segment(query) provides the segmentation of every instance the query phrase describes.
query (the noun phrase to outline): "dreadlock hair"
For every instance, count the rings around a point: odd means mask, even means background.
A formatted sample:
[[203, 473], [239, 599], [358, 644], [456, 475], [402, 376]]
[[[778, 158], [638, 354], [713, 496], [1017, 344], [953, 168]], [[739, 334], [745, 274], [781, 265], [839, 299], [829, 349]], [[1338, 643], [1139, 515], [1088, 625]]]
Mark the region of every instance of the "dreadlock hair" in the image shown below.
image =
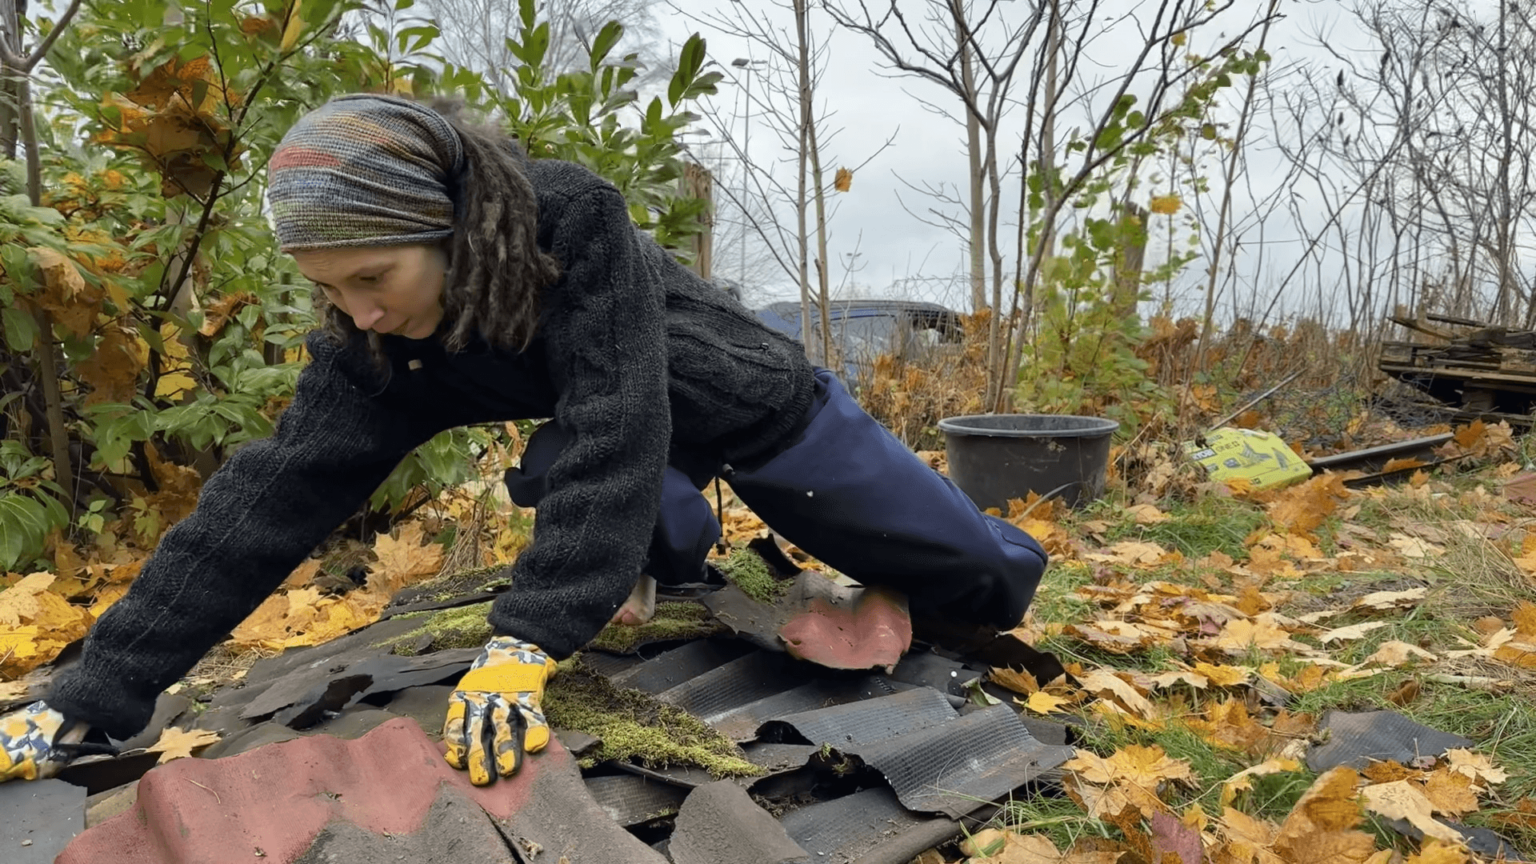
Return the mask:
[[[496, 349], [524, 351], [536, 336], [542, 291], [562, 274], [557, 260], [537, 247], [538, 205], [532, 185], [519, 164], [519, 143], [499, 128], [467, 118], [463, 99], [433, 98], [427, 106], [444, 117], [459, 136], [465, 157], [462, 170], [451, 174], [447, 192], [454, 205], [453, 236], [443, 242], [448, 262], [442, 300], [444, 317], [438, 331], [448, 351], [462, 351], [477, 336]], [[324, 330], [343, 345], [364, 335], [374, 363], [382, 371], [388, 364], [378, 332], [360, 331], [350, 317], [334, 306], [317, 286], [312, 296]]]

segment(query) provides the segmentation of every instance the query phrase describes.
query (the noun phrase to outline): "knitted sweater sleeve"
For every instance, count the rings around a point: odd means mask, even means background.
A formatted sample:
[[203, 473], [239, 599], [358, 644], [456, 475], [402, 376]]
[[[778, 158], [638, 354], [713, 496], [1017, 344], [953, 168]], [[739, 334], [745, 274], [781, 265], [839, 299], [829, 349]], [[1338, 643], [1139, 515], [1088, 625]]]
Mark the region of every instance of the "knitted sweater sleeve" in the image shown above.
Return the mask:
[[671, 432], [664, 322], [664, 291], [660, 277], [644, 259], [622, 195], [605, 185], [569, 201], [553, 233], [552, 252], [563, 266], [564, 276], [545, 294], [541, 328], [558, 399], [554, 418], [573, 438], [548, 471], [548, 490], [537, 509], [533, 541], [512, 566], [512, 587], [495, 602], [489, 619], [495, 631], [535, 643], [556, 658], [566, 657], [595, 637], [626, 597], [639, 575], [657, 515]]
[[313, 361], [301, 373], [293, 402], [284, 413], [275, 436], [240, 448], [204, 485], [193, 513], [168, 531], [128, 592], [97, 621], [86, 638], [80, 661], [57, 677], [44, 701], [69, 717], [82, 720], [122, 740], [146, 726], [159, 693], [180, 677], [259, 605], [309, 552], [361, 504], [408, 452], [431, 433], [362, 391], [340, 370], [340, 351], [324, 339], [310, 338]]

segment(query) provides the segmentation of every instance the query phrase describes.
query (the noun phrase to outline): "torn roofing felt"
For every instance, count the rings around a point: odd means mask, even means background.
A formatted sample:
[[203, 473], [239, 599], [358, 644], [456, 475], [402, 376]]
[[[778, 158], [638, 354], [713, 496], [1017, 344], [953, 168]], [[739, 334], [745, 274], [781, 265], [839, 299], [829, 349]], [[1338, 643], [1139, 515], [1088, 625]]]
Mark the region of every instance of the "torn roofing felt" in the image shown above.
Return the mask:
[[[85, 831], [60, 861], [93, 860], [110, 848], [134, 849], [138, 834], [207, 836], [216, 819], [220, 836], [231, 837], [224, 813], [234, 801], [244, 813], [273, 811], [261, 825], [239, 816], [239, 829], [269, 862], [387, 859], [404, 853], [435, 861], [431, 839], [449, 823], [468, 825], [449, 845], [461, 860], [546, 860], [739, 864], [744, 853], [756, 860], [899, 864], [961, 833], [960, 819], [1002, 798], [1055, 780], [1053, 769], [1072, 755], [1060, 729], [1022, 720], [1010, 706], [966, 706], [966, 686], [986, 671], [923, 649], [909, 651], [890, 670], [834, 670], [760, 647], [764, 639], [721, 636], [640, 646], [625, 653], [585, 652], [582, 671], [688, 712], [737, 745], [757, 774], [721, 783], [700, 767], [606, 761], [579, 767], [571, 749], [597, 746], [579, 730], [557, 730], [558, 744], [524, 761], [526, 774], [477, 790], [442, 761], [439, 734], [447, 694], [477, 650], [450, 648], [399, 657], [391, 648], [422, 622], [394, 617], [324, 645], [292, 651], [254, 664], [244, 681], [213, 694], [203, 710], [157, 719], [157, 723], [218, 730], [225, 738], [201, 759], [178, 760], [147, 774], [130, 810]], [[360, 779], [410, 804], [409, 816], [385, 831], [356, 810], [375, 795], [345, 785]], [[153, 763], [132, 752], [82, 767], [121, 784], [134, 780]], [[163, 848], [147, 859], [177, 863], [198, 860], [196, 841], [179, 849]], [[730, 811], [734, 829], [722, 835], [705, 814]], [[259, 783], [249, 783], [249, 765], [260, 762]], [[102, 793], [122, 798], [122, 786]]]

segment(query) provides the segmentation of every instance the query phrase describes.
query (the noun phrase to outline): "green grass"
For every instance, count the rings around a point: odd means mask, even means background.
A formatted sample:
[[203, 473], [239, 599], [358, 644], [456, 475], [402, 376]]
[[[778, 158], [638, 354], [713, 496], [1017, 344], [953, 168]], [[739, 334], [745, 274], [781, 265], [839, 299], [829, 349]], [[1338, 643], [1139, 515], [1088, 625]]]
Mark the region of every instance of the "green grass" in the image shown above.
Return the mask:
[[1031, 606], [1037, 621], [1044, 623], [1075, 623], [1091, 619], [1095, 615], [1096, 605], [1077, 595], [1077, 588], [1093, 583], [1093, 574], [1091, 568], [1082, 562], [1071, 561], [1052, 566], [1043, 577]]
[[1175, 504], [1169, 512], [1171, 519], [1146, 526], [1121, 517], [1111, 519], [1111, 527], [1106, 536], [1109, 541], [1136, 540], [1156, 543], [1165, 548], [1179, 551], [1187, 558], [1200, 558], [1218, 550], [1237, 560], [1248, 558], [1246, 539], [1267, 521], [1267, 514], [1257, 505], [1237, 499], [1205, 496], [1190, 504]]

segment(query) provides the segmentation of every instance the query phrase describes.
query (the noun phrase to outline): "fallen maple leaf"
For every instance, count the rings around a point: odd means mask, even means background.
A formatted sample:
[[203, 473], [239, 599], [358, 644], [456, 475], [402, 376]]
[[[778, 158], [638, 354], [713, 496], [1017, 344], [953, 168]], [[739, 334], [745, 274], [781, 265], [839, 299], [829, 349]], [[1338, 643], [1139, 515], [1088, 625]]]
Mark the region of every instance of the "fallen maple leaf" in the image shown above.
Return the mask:
[[1405, 819], [1426, 836], [1451, 842], [1463, 842], [1462, 834], [1433, 818], [1433, 806], [1420, 787], [1407, 779], [1393, 782], [1366, 786], [1361, 792], [1366, 808], [1390, 819]]
[[1430, 661], [1437, 660], [1436, 655], [1415, 645], [1396, 640], [1390, 640], [1381, 644], [1374, 653], [1365, 659], [1360, 665], [1379, 665], [1391, 668], [1396, 668], [1407, 664], [1413, 657]]
[[1392, 533], [1387, 543], [1405, 557], [1413, 559], [1420, 559], [1443, 556], [1446, 551], [1444, 547], [1439, 546], [1417, 537], [1412, 537], [1399, 533]]
[[1064, 770], [1073, 772], [1085, 781], [1099, 785], [1119, 783], [1154, 791], [1164, 782], [1192, 780], [1193, 776], [1188, 761], [1171, 758], [1161, 746], [1129, 745], [1105, 758], [1086, 750], [1078, 750], [1077, 755], [1062, 766]]
[[1138, 504], [1126, 509], [1126, 514], [1132, 518], [1136, 523], [1145, 525], [1156, 524], [1170, 520], [1172, 517], [1151, 504]]
[[1360, 611], [1365, 609], [1383, 611], [1401, 608], [1407, 608], [1417, 605], [1417, 601], [1423, 600], [1427, 596], [1428, 587], [1421, 587], [1396, 592], [1386, 591], [1369, 593], [1359, 598], [1352, 604], [1351, 609]]
[[1110, 546], [1105, 553], [1090, 553], [1083, 556], [1086, 560], [1104, 563], [1115, 563], [1140, 567], [1147, 567], [1159, 564], [1169, 557], [1170, 553], [1157, 544], [1143, 541], [1122, 541]]
[[436, 575], [442, 565], [444, 554], [443, 547], [435, 543], [425, 543], [421, 522], [411, 522], [401, 528], [398, 539], [386, 534], [379, 535], [373, 548], [379, 563], [369, 568], [367, 589], [387, 600], [399, 589], [414, 582]]
[[1436, 813], [1454, 818], [1476, 811], [1478, 807], [1477, 793], [1473, 778], [1465, 774], [1455, 772], [1446, 767], [1442, 767], [1430, 773], [1423, 782], [1423, 792]]
[[220, 734], [211, 730], [186, 730], [175, 727], [167, 727], [161, 734], [155, 744], [146, 749], [150, 752], [159, 752], [158, 765], [175, 759], [193, 756], [194, 751], [202, 749], [220, 740]]
[[1149, 719], [1153, 717], [1155, 710], [1151, 702], [1134, 686], [1111, 671], [1104, 669], [1097, 669], [1079, 678], [1079, 685], [1083, 691], [1102, 698], [1112, 697], [1134, 714], [1140, 717]]
[[1469, 776], [1477, 782], [1492, 785], [1501, 784], [1508, 779], [1507, 773], [1502, 769], [1495, 767], [1490, 757], [1470, 750], [1459, 748], [1453, 748], [1446, 751], [1445, 758], [1450, 770]]
[[1378, 861], [1374, 836], [1354, 829], [1362, 819], [1356, 788], [1360, 775], [1351, 768], [1340, 766], [1321, 775], [1296, 804], [1281, 826], [1272, 848], [1289, 864], [1361, 864]]
[[1255, 649], [1263, 651], [1286, 650], [1305, 650], [1306, 646], [1291, 639], [1289, 633], [1277, 624], [1266, 613], [1251, 620], [1238, 619], [1228, 622], [1209, 644], [1213, 647], [1231, 654], [1243, 654]]
[[1014, 700], [1026, 706], [1033, 712], [1044, 715], [1059, 711], [1063, 706], [1071, 704], [1074, 700], [1042, 691], [1038, 691], [1029, 695], [1026, 700]]

